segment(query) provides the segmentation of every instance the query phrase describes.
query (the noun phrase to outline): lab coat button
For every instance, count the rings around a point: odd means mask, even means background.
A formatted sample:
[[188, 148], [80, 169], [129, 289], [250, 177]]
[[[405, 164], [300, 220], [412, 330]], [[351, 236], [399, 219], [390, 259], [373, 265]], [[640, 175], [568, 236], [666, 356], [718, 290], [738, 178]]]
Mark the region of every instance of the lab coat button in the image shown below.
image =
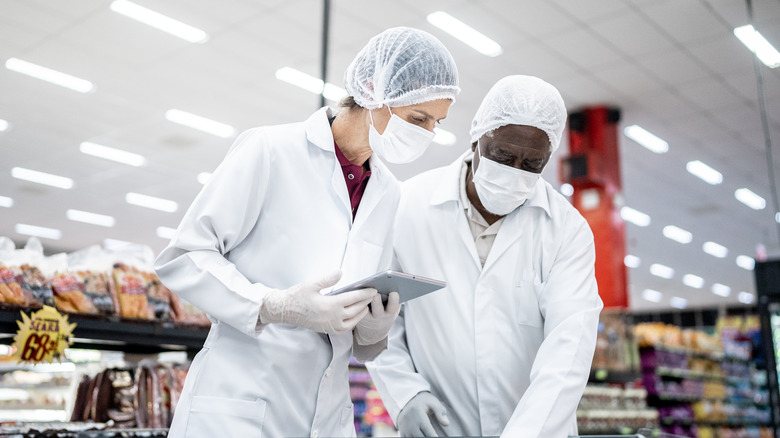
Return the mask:
[[330, 375], [330, 369], [327, 369], [324, 374], [324, 377], [329, 377]]
[[311, 436], [313, 437], [311, 438], [317, 438], [319, 436], [318, 431], [313, 431]]

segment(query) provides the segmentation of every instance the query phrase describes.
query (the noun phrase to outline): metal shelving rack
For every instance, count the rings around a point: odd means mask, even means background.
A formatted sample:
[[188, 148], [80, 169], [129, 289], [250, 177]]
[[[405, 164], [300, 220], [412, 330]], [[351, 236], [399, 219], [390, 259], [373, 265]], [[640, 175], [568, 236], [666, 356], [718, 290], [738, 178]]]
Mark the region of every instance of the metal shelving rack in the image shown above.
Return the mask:
[[[150, 354], [168, 351], [186, 351], [191, 356], [201, 349], [208, 333], [208, 328], [202, 326], [186, 325], [167, 321], [149, 320], [137, 320], [112, 316], [94, 316], [69, 314], [68, 321], [77, 324], [73, 334], [72, 348], [80, 348], [117, 351], [140, 354]], [[0, 344], [11, 344], [18, 329], [16, 321], [21, 320], [20, 310], [28, 314], [38, 309], [13, 308], [4, 305], [0, 310]]]

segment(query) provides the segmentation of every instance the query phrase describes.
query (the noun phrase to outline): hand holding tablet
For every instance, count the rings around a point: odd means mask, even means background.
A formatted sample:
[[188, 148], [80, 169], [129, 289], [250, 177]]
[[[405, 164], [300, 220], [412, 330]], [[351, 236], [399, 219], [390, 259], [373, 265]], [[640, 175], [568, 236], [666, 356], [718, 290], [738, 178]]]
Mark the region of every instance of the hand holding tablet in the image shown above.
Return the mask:
[[387, 302], [387, 297], [390, 292], [397, 291], [400, 297], [400, 302], [404, 302], [427, 294], [443, 288], [447, 285], [445, 282], [391, 270], [387, 270], [373, 275], [364, 279], [332, 291], [325, 295], [334, 295], [357, 289], [368, 288], [375, 288], [383, 297], [383, 302]]

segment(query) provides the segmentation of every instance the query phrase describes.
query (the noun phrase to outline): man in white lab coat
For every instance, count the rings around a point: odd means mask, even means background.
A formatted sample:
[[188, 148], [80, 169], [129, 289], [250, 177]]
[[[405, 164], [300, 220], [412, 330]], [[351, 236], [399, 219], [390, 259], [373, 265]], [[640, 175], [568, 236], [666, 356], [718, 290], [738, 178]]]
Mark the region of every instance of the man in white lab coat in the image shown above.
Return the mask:
[[449, 166], [422, 173], [404, 183], [395, 225], [394, 250], [401, 270], [447, 282], [448, 288], [406, 303], [390, 332], [389, 348], [367, 365], [384, 403], [403, 436], [499, 436], [503, 438], [562, 438], [576, 431], [575, 411], [587, 381], [595, 344], [601, 305], [594, 274], [595, 251], [592, 232], [583, 217], [540, 174], [559, 144], [566, 120], [565, 105], [557, 89], [536, 77], [510, 76], [498, 81], [485, 97], [473, 121], [471, 132], [472, 148]]
[[322, 296], [337, 283], [350, 284], [389, 266], [392, 257], [391, 228], [399, 196], [399, 184], [381, 161], [407, 162], [419, 157], [433, 140], [435, 124], [445, 116], [459, 91], [456, 64], [446, 49], [433, 35], [411, 28], [392, 28], [372, 38], [352, 62], [344, 77], [349, 96], [339, 113], [328, 107], [315, 112], [305, 122], [251, 129], [240, 136], [185, 215], [171, 243], [158, 257], [155, 268], [164, 285], [207, 313], [213, 323], [203, 348], [192, 361], [168, 437], [352, 437], [356, 435], [348, 378], [349, 356], [370, 360], [386, 346], [386, 336], [400, 307], [397, 293], [391, 293], [386, 307], [376, 290], [364, 289], [333, 296]]

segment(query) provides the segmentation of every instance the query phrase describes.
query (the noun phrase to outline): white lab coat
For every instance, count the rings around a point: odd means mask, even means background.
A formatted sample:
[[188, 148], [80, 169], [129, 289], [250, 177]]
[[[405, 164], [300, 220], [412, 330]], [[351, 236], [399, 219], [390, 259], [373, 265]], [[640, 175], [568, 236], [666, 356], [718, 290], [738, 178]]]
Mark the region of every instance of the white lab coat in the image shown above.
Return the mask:
[[450, 436], [499, 436], [509, 438], [560, 438], [576, 430], [575, 410], [586, 384], [595, 347], [599, 313], [602, 307], [594, 275], [595, 252], [592, 232], [583, 217], [542, 178], [527, 203], [506, 216], [482, 268], [459, 194], [459, 181], [464, 155], [449, 166], [427, 172], [402, 184], [402, 195], [395, 224], [394, 243], [396, 256], [403, 271], [448, 282], [447, 288], [404, 304], [403, 312], [391, 330], [388, 349], [367, 366], [393, 420], [410, 399], [421, 391], [430, 391], [448, 407], [451, 424], [445, 431]]
[[[334, 142], [328, 119], [332, 110], [324, 107], [304, 122], [251, 129], [240, 136], [185, 215], [171, 243], [157, 258], [156, 269], [163, 283], [186, 300], [208, 313], [213, 323], [203, 348], [192, 362], [175, 414], [169, 437], [345, 437], [356, 436], [348, 380], [348, 363], [353, 347], [352, 332], [331, 336], [283, 324], [257, 325], [259, 310], [266, 288], [285, 289], [339, 268], [344, 270], [340, 285], [355, 281], [388, 266], [392, 258], [390, 229], [400, 194], [399, 182], [377, 158], [370, 158], [372, 173], [353, 223], [348, 193], [342, 170], [334, 151]], [[372, 358], [384, 347], [384, 341], [377, 348], [361, 347], [355, 349], [355, 357]]]

